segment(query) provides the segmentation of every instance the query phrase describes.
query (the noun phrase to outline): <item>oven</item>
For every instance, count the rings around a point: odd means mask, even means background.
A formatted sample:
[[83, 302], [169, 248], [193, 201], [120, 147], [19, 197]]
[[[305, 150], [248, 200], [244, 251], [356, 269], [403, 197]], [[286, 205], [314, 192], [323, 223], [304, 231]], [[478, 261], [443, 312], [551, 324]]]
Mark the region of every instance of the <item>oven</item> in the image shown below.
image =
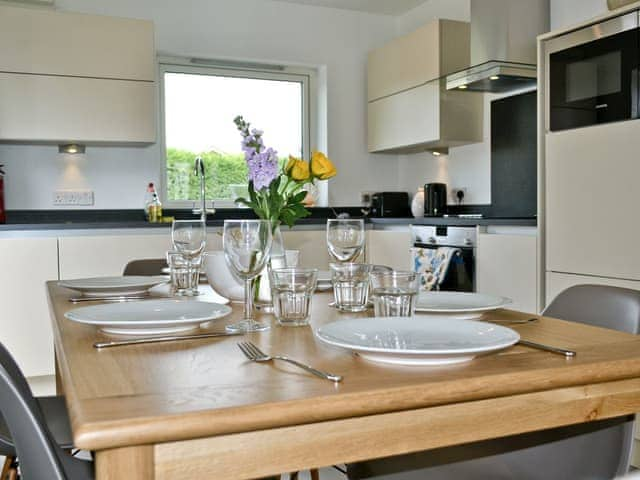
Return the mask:
[[546, 131], [558, 131], [638, 118], [639, 97], [638, 66], [640, 61], [639, 48], [640, 37], [638, 10], [549, 40], [544, 45], [548, 68], [546, 74], [547, 108]]
[[449, 266], [442, 282], [439, 286], [439, 290], [472, 292], [476, 291], [475, 273], [477, 238], [476, 227], [411, 225], [413, 247], [429, 249], [437, 249], [441, 247], [449, 247], [455, 250], [451, 258]]

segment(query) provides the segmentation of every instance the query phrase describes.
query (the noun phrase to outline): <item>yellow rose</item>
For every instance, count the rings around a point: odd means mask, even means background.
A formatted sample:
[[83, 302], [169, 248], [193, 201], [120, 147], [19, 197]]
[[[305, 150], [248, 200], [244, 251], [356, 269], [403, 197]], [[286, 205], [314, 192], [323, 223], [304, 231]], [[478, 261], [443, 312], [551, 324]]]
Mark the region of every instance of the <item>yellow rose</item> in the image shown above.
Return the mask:
[[303, 182], [308, 180], [310, 176], [310, 171], [309, 164], [305, 161], [301, 159], [291, 156], [289, 156], [289, 159], [284, 169], [286, 174], [291, 178], [296, 181]]
[[332, 162], [321, 152], [314, 151], [312, 154], [311, 163], [311, 171], [313, 175], [321, 180], [325, 180], [330, 178], [336, 175], [337, 173], [336, 169]]
[[310, 176], [310, 170], [309, 165], [306, 161], [298, 160], [293, 166], [290, 174], [291, 178], [297, 181], [307, 181]]
[[289, 158], [284, 168], [284, 171], [286, 175], [290, 175], [293, 168], [297, 161], [301, 160], [297, 158], [290, 155], [289, 154]]

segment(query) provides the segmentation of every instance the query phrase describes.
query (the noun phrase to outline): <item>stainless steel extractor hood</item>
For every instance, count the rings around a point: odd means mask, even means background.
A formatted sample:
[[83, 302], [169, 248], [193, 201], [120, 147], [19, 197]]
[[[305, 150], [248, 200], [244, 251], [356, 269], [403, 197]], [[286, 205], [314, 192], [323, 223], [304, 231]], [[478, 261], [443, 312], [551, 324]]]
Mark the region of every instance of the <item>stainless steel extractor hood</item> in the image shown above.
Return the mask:
[[549, 0], [471, 0], [471, 33], [470, 37], [471, 67], [447, 76], [446, 80], [447, 90], [455, 89], [499, 93], [522, 89], [536, 84], [537, 69], [536, 64], [536, 38], [539, 34], [547, 32], [549, 28]]

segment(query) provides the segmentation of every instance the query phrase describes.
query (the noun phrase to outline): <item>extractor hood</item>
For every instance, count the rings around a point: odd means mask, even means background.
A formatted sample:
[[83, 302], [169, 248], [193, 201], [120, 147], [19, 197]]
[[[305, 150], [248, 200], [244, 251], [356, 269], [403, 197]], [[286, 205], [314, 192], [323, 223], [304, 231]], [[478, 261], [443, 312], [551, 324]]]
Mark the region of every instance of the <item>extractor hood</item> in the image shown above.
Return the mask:
[[447, 90], [456, 89], [474, 91], [502, 93], [517, 90], [536, 85], [537, 79], [536, 54], [536, 38], [539, 34], [547, 32], [549, 28], [549, 0], [471, 0], [470, 8], [471, 28], [470, 43], [471, 67], [448, 75], [446, 79]]

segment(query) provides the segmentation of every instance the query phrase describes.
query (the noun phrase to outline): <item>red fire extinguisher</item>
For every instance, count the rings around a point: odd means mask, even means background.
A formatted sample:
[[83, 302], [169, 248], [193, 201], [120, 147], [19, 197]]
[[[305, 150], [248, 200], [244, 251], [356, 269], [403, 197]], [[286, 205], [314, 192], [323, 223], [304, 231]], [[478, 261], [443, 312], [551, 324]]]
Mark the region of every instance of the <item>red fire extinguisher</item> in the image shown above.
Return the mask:
[[5, 165], [0, 165], [0, 223], [6, 223], [6, 216], [4, 202], [4, 177], [5, 173], [3, 169]]

